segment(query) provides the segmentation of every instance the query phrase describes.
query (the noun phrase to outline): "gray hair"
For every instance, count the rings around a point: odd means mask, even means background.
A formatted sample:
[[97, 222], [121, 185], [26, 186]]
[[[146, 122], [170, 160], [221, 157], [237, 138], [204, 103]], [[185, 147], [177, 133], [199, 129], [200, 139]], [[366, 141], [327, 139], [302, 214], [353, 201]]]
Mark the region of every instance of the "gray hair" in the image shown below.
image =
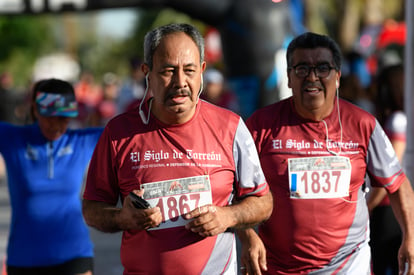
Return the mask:
[[144, 61], [149, 67], [152, 71], [153, 63], [153, 57], [154, 53], [164, 37], [170, 34], [175, 33], [182, 32], [188, 35], [194, 42], [197, 46], [199, 50], [200, 58], [200, 65], [204, 60], [204, 40], [201, 34], [198, 29], [191, 25], [183, 23], [172, 23], [174, 24], [165, 25], [154, 29], [149, 32], [145, 35], [144, 42]]

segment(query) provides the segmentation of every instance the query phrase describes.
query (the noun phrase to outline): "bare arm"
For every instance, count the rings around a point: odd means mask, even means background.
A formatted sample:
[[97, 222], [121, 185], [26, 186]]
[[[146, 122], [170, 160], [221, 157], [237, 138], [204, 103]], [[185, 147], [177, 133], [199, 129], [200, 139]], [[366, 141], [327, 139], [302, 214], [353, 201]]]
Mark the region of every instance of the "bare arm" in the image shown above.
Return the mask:
[[241, 270], [242, 274], [249, 275], [261, 275], [261, 270], [267, 270], [266, 253], [266, 249], [262, 241], [256, 232], [253, 228], [248, 228], [246, 229], [236, 230], [241, 243]]
[[370, 192], [367, 202], [368, 209], [370, 213], [375, 207], [379, 205], [380, 202], [384, 199], [387, 194], [387, 190], [386, 192], [385, 188], [379, 187], [373, 187]]
[[390, 140], [395, 152], [397, 157], [400, 162], [401, 164], [402, 162], [406, 146], [406, 142], [404, 141], [399, 140], [395, 139], [391, 139], [393, 140]]
[[159, 208], [157, 207], [149, 209], [136, 209], [133, 205], [128, 195], [124, 200], [122, 208], [119, 208], [113, 205], [102, 202], [86, 200], [84, 198], [82, 208], [84, 217], [87, 224], [101, 231], [111, 233], [120, 231], [133, 229], [138, 230], [144, 230], [149, 228], [158, 226], [162, 220], [162, 216]]
[[[266, 253], [266, 249], [262, 241], [256, 232], [252, 227], [236, 227], [237, 234], [239, 238], [242, 245], [241, 258], [241, 262], [242, 268], [241, 273], [247, 275], [262, 275], [261, 270], [267, 270]], [[272, 211], [270, 211], [269, 216], [267, 216], [265, 220], [269, 218]], [[271, 202], [273, 205], [273, 198]]]
[[414, 207], [414, 195], [413, 190], [410, 183], [408, 179], [406, 179], [397, 191], [389, 195], [389, 196], [394, 213], [400, 225], [401, 229], [403, 233], [403, 240], [400, 248], [398, 257], [400, 269], [400, 274], [403, 274], [405, 263], [408, 263], [409, 268], [407, 274], [414, 275]]
[[190, 212], [184, 217], [187, 219], [194, 219], [186, 225], [186, 228], [203, 236], [213, 236], [224, 232], [229, 228], [245, 228], [253, 226], [269, 218], [272, 212], [273, 206], [273, 199], [271, 194], [269, 191], [267, 194], [261, 197], [251, 196], [245, 198], [237, 204], [223, 207], [213, 206], [213, 205], [201, 207]]
[[242, 228], [251, 227], [256, 225], [268, 219], [272, 213], [273, 207], [273, 198], [270, 191], [262, 197], [250, 196], [245, 198], [238, 203], [228, 207], [231, 211], [231, 215], [235, 218], [235, 222], [233, 226], [228, 226], [235, 228]]

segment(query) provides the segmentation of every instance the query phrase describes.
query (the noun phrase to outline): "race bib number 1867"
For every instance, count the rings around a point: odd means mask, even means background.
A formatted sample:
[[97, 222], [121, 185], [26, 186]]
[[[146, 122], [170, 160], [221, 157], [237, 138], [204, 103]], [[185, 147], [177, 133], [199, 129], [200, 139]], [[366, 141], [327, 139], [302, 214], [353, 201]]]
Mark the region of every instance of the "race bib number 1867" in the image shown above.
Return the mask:
[[288, 160], [289, 177], [290, 197], [297, 199], [309, 199], [332, 198], [336, 198], [348, 196], [350, 183], [351, 171], [351, 166], [349, 158], [338, 156], [328, 156], [326, 157], [292, 158]]
[[143, 196], [149, 203], [153, 207], [159, 207], [163, 216], [163, 221], [159, 227], [150, 229], [155, 230], [180, 226], [184, 226], [188, 221], [181, 216], [201, 206], [213, 203], [212, 202], [211, 187], [208, 174], [203, 176], [199, 176], [175, 179], [141, 184], [145, 191]]

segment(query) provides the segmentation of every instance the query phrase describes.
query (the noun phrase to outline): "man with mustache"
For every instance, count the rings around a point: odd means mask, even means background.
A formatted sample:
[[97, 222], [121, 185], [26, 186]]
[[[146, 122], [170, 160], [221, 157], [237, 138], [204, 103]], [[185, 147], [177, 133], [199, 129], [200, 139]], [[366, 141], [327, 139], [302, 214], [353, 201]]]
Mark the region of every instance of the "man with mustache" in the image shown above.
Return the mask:
[[[197, 29], [187, 24], [171, 24], [154, 29], [145, 36], [143, 72], [146, 76], [147, 88], [151, 96], [144, 98], [140, 105], [136, 108], [115, 118], [108, 123], [92, 157], [84, 195], [83, 212], [88, 224], [104, 232], [123, 231], [121, 258], [125, 274], [237, 274], [237, 261], [234, 230], [257, 224], [270, 217], [273, 203], [251, 135], [241, 118], [236, 114], [199, 99], [202, 88], [202, 73], [205, 68], [203, 39]], [[149, 202], [150, 208], [136, 210], [129, 195], [131, 191]], [[119, 197], [123, 207], [116, 207]]]
[[241, 235], [245, 252], [242, 260], [248, 272], [267, 261], [267, 274], [371, 274], [369, 239], [369, 216], [365, 197], [366, 191], [365, 178], [369, 177], [372, 186], [386, 189], [404, 237], [399, 253], [400, 273], [414, 274], [414, 197], [412, 188], [399, 163], [392, 146], [377, 120], [369, 113], [339, 98], [338, 90], [341, 76], [341, 54], [338, 45], [329, 37], [313, 33], [305, 33], [295, 38], [287, 48], [288, 84], [292, 91], [292, 97], [270, 105], [257, 111], [247, 121], [258, 150], [262, 166], [274, 197], [275, 206], [271, 217], [258, 228], [263, 244], [252, 229]]

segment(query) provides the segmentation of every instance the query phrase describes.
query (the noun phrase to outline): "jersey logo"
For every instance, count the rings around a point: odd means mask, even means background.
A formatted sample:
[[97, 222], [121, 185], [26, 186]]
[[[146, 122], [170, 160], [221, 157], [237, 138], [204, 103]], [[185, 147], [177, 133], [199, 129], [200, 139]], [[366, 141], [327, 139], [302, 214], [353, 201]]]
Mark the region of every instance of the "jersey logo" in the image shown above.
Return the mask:
[[317, 158], [314, 164], [316, 166], [324, 165], [325, 163], [325, 161], [321, 158]]
[[72, 145], [68, 145], [68, 146], [62, 148], [58, 151], [57, 156], [61, 157], [61, 156], [73, 154], [73, 149]]
[[177, 181], [173, 181], [170, 186], [169, 189], [170, 192], [175, 190], [179, 188], [180, 189], [182, 189], [183, 188], [181, 184]]
[[25, 155], [25, 158], [31, 160], [37, 160], [38, 158], [38, 151], [35, 149], [29, 144], [27, 144]]

